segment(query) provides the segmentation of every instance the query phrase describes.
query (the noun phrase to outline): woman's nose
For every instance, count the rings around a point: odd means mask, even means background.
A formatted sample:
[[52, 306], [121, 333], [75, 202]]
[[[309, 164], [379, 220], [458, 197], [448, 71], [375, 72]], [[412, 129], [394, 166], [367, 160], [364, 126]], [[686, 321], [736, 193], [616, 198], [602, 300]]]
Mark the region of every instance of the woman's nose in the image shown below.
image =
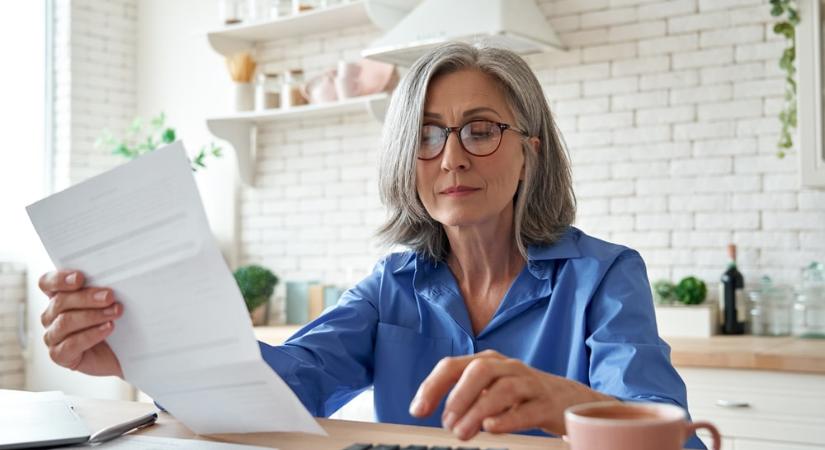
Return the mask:
[[448, 134], [442, 156], [441, 165], [442, 169], [446, 171], [465, 170], [469, 168], [470, 164], [469, 156], [462, 146], [457, 132], [453, 132]]

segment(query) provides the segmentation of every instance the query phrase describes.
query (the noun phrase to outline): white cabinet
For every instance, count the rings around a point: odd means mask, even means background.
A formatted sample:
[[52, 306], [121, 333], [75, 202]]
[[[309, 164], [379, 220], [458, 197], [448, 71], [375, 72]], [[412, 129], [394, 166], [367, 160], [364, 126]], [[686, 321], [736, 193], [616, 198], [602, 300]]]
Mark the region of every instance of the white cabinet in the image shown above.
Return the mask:
[[[688, 399], [692, 419], [713, 422], [723, 435], [723, 450], [809, 450], [825, 448], [825, 375], [751, 370], [694, 368], [677, 368], [687, 385]], [[709, 439], [700, 433], [700, 437], [707, 443]]]

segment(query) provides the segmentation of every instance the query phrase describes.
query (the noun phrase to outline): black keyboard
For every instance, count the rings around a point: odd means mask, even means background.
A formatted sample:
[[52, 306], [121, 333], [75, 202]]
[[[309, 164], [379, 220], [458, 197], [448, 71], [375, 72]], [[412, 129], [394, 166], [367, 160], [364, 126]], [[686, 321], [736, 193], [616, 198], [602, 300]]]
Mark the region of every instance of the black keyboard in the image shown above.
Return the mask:
[[[377, 444], [376, 445], [370, 444], [364, 444], [358, 443], [349, 446], [341, 450], [483, 450], [478, 447], [457, 447], [437, 446], [415, 445], [411, 445], [403, 446], [399, 445]], [[505, 448], [488, 448], [484, 450], [509, 450]]]

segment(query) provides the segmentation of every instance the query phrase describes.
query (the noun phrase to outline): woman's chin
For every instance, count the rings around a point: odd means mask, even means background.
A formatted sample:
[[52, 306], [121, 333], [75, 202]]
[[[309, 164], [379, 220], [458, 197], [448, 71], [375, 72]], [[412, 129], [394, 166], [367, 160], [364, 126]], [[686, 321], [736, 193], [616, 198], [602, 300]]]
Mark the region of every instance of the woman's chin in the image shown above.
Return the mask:
[[462, 214], [460, 215], [451, 215], [437, 219], [443, 226], [453, 228], [463, 228], [477, 226], [482, 224], [485, 222], [481, 216], [469, 214]]

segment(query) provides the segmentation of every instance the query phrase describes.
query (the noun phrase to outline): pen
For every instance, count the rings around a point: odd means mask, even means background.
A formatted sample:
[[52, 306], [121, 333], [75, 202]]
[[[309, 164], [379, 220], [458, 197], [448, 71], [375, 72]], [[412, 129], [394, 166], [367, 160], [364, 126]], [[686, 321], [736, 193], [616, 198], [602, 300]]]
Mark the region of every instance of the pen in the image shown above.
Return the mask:
[[123, 423], [114, 425], [103, 429], [97, 432], [90, 437], [88, 443], [101, 443], [116, 438], [134, 430], [140, 429], [154, 424], [158, 416], [156, 412], [151, 413]]

